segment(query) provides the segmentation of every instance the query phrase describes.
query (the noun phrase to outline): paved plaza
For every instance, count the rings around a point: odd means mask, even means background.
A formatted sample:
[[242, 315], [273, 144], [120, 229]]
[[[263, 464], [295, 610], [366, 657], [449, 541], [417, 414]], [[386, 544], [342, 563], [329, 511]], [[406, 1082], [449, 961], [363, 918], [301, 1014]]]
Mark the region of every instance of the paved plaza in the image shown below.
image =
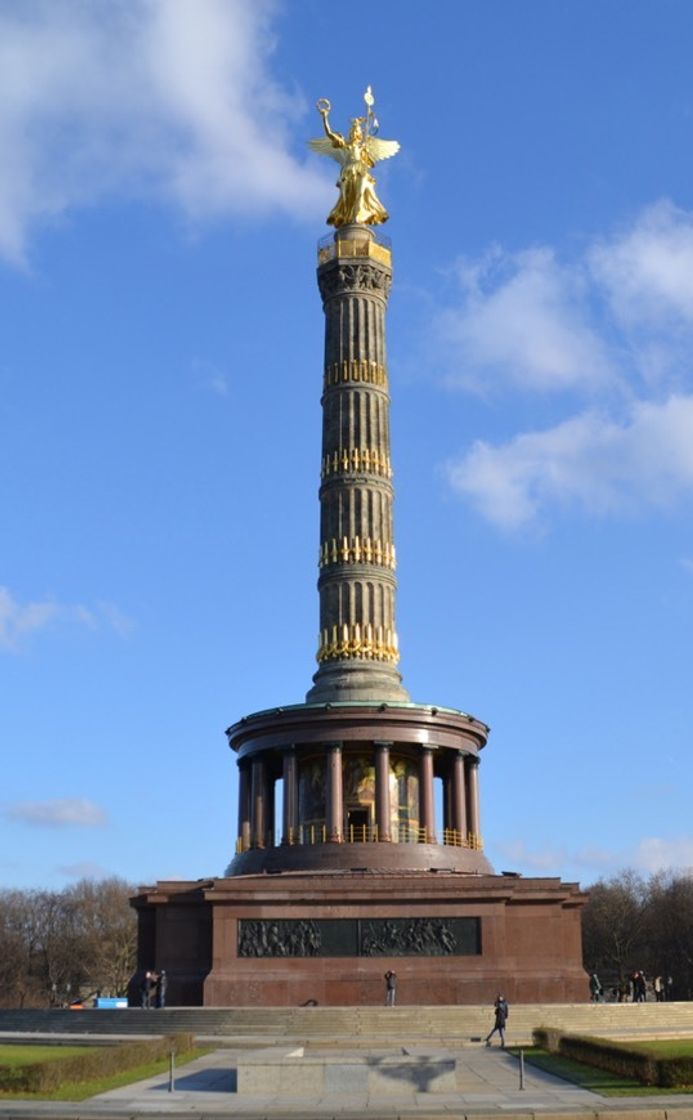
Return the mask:
[[[83, 1120], [144, 1116], [207, 1116], [277, 1120], [282, 1117], [328, 1120], [332, 1117], [394, 1118], [416, 1116], [421, 1118], [462, 1117], [490, 1114], [526, 1117], [539, 1112], [544, 1118], [557, 1115], [594, 1118], [606, 1113], [613, 1120], [626, 1113], [639, 1112], [648, 1120], [667, 1120], [667, 1114], [674, 1114], [677, 1120], [693, 1120], [693, 1094], [606, 1099], [526, 1065], [524, 1089], [520, 1089], [518, 1058], [497, 1048], [471, 1047], [453, 1051], [408, 1049], [404, 1052], [420, 1073], [402, 1085], [394, 1076], [391, 1091], [368, 1094], [342, 1086], [341, 1091], [319, 1095], [288, 1095], [268, 1090], [265, 1094], [242, 1095], [237, 1092], [237, 1067], [246, 1052], [224, 1047], [213, 1051], [181, 1068], [176, 1076], [174, 1092], [169, 1091], [168, 1075], [161, 1075], [102, 1094], [79, 1104], [21, 1101], [0, 1103], [0, 1117], [56, 1117]], [[421, 1092], [432, 1063], [452, 1057], [456, 1059], [454, 1092]], [[395, 1047], [387, 1051], [360, 1052], [359, 1060], [374, 1068], [404, 1051]], [[350, 1056], [344, 1052], [332, 1055], [336, 1062], [349, 1062]]]

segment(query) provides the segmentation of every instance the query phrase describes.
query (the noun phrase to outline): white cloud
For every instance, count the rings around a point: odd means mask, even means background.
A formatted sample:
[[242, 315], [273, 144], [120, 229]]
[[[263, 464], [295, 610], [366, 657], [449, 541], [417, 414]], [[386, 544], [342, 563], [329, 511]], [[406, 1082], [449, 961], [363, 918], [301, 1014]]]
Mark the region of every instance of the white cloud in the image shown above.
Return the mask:
[[92, 609], [80, 604], [63, 604], [50, 600], [20, 604], [7, 587], [0, 586], [0, 651], [15, 652], [21, 648], [23, 641], [31, 635], [56, 622], [74, 622], [92, 629], [97, 629], [104, 624], [115, 631], [122, 638], [130, 634], [135, 624], [114, 604], [108, 601], [99, 601]]
[[[606, 870], [611, 871], [622, 865], [621, 858], [618, 854], [595, 846], [586, 847], [573, 851], [560, 847], [530, 848], [522, 839], [503, 841], [494, 845], [494, 849], [507, 864], [507, 870], [514, 870], [524, 874], [533, 874], [555, 876], [565, 876], [567, 868], [571, 868], [570, 875], [584, 871], [590, 874], [600, 873]], [[496, 860], [497, 866], [500, 870], [504, 870], [504, 865]]]
[[136, 625], [133, 619], [127, 615], [115, 604], [106, 600], [101, 600], [96, 605], [95, 610], [97, 626], [101, 620], [106, 623], [119, 637], [124, 638], [128, 637], [133, 631]]
[[54, 619], [59, 609], [57, 604], [51, 602], [20, 604], [16, 602], [7, 587], [0, 587], [0, 649], [14, 650], [22, 639], [28, 635], [43, 628]]
[[563, 849], [543, 849], [531, 850], [523, 840], [509, 840], [494, 844], [495, 849], [500, 855], [502, 859], [509, 861], [510, 866], [506, 869], [511, 871], [516, 870], [518, 864], [521, 868], [546, 874], [550, 872], [556, 874], [561, 865], [565, 863], [565, 853]]
[[510, 256], [495, 246], [481, 261], [460, 260], [456, 267], [462, 290], [462, 304], [439, 315], [437, 323], [438, 337], [447, 350], [451, 383], [471, 388], [487, 387], [497, 380], [539, 390], [585, 387], [610, 380], [615, 373], [605, 345], [590, 324], [584, 297], [585, 282], [580, 270], [561, 266], [549, 248], [533, 249]]
[[559, 261], [555, 251], [547, 246], [509, 254], [496, 244], [478, 260], [459, 259], [455, 270], [460, 286], [459, 302], [438, 314], [436, 325], [451, 384], [475, 390], [509, 385], [539, 391], [571, 389], [592, 395], [642, 381], [647, 386], [690, 375], [693, 334], [693, 215], [664, 199], [642, 211], [629, 227], [609, 236], [595, 237], [574, 260]]
[[447, 465], [447, 476], [452, 489], [466, 498], [489, 520], [508, 530], [526, 525], [547, 507], [577, 507], [587, 513], [602, 516], [646, 507], [664, 508], [693, 493], [693, 395], [671, 397], [662, 404], [641, 401], [633, 405], [626, 420], [619, 423], [593, 412], [581, 414], [544, 431], [524, 433], [497, 447], [478, 440], [464, 457]]
[[642, 211], [628, 227], [608, 236], [594, 238], [573, 262], [560, 263], [551, 248], [535, 249], [511, 255], [494, 246], [480, 262], [457, 262], [463, 301], [440, 315], [438, 329], [457, 371], [450, 381], [468, 389], [514, 387], [536, 392], [561, 389], [590, 398], [590, 406], [542, 430], [521, 432], [500, 444], [481, 439], [445, 467], [451, 488], [475, 506], [484, 517], [504, 528], [524, 527], [550, 508], [571, 507], [593, 516], [618, 515], [668, 507], [693, 493], [693, 216], [664, 199]]
[[686, 837], [670, 840], [654, 837], [642, 839], [635, 852], [634, 862], [637, 867], [649, 873], [655, 873], [661, 870], [676, 869], [693, 870], [693, 838]]
[[86, 879], [101, 880], [109, 877], [109, 871], [97, 863], [89, 860], [83, 860], [72, 864], [56, 866], [55, 873], [56, 874], [77, 880]]
[[669, 327], [676, 325], [693, 326], [693, 215], [676, 207], [669, 200], [661, 200], [640, 214], [631, 228], [615, 236], [598, 240], [588, 254], [590, 267], [596, 279], [605, 289], [611, 306], [618, 318], [627, 328], [639, 330], [652, 325]]
[[192, 369], [198, 387], [224, 398], [228, 397], [230, 393], [230, 378], [212, 362], [195, 357], [192, 362]]
[[3, 813], [8, 819], [34, 826], [57, 828], [73, 826], [86, 827], [99, 827], [106, 824], [107, 818], [104, 810], [86, 798], [64, 798], [41, 801], [18, 802], [4, 808]]
[[120, 5], [100, 0], [27, 0], [23, 5], [0, 1], [0, 253], [17, 263], [25, 259], [27, 238], [33, 226], [118, 190], [131, 195], [153, 194], [173, 201], [194, 219], [217, 215], [283, 213], [301, 217], [318, 214], [330, 197], [329, 181], [313, 164], [292, 156], [288, 137], [290, 125], [305, 111], [301, 102], [278, 86], [270, 71], [272, 2], [263, 0], [134, 0]]
[[[671, 840], [654, 837], [641, 839], [634, 847], [611, 850], [593, 846], [588, 846], [575, 850], [559, 847], [529, 848], [523, 840], [508, 840], [494, 844], [494, 853], [498, 853], [509, 870], [516, 870], [524, 874], [553, 875], [586, 875], [590, 882], [593, 877], [616, 875], [625, 868], [632, 868], [645, 875], [669, 870], [693, 872], [693, 837], [683, 837]], [[497, 868], [502, 869], [505, 865], [496, 859]]]

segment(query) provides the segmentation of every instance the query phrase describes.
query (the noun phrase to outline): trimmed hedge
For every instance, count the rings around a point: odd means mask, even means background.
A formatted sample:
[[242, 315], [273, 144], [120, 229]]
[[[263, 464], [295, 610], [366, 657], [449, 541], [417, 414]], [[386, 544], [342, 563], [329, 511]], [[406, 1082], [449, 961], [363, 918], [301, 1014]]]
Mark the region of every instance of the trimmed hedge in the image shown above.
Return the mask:
[[181, 1033], [165, 1037], [94, 1048], [92, 1052], [67, 1058], [58, 1057], [45, 1061], [4, 1068], [0, 1067], [0, 1091], [23, 1092], [44, 1092], [54, 1090], [65, 1084], [99, 1079], [117, 1074], [168, 1057], [172, 1050], [178, 1054], [194, 1049], [194, 1036], [190, 1033]]
[[627, 1044], [585, 1036], [563, 1034], [560, 1030], [552, 1028], [539, 1028], [533, 1032], [535, 1045], [570, 1059], [625, 1077], [640, 1081], [643, 1085], [674, 1088], [693, 1084], [693, 1057], [664, 1057], [654, 1051], [648, 1051], [644, 1048], [632, 1049]]

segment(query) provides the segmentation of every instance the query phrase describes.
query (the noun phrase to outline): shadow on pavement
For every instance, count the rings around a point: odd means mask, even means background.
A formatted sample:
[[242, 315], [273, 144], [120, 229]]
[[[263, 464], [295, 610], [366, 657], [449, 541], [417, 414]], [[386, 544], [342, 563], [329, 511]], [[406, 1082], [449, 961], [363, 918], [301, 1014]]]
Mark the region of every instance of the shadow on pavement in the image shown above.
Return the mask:
[[[176, 1076], [175, 1081], [175, 1089], [172, 1095], [175, 1096], [175, 1091], [186, 1092], [224, 1092], [235, 1093], [237, 1089], [237, 1073], [235, 1069], [214, 1069], [200, 1071], [186, 1075]], [[164, 1083], [153, 1087], [154, 1091], [168, 1093], [168, 1084]]]

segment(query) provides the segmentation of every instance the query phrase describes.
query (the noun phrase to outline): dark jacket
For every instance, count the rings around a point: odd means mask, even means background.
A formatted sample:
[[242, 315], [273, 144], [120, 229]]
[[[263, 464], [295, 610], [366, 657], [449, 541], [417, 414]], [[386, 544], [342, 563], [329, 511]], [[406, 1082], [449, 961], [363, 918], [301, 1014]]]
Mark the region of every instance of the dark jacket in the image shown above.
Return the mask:
[[506, 1024], [509, 1012], [508, 1004], [504, 999], [496, 1000], [494, 1005], [495, 1011], [495, 1024], [496, 1028], [504, 1028]]

